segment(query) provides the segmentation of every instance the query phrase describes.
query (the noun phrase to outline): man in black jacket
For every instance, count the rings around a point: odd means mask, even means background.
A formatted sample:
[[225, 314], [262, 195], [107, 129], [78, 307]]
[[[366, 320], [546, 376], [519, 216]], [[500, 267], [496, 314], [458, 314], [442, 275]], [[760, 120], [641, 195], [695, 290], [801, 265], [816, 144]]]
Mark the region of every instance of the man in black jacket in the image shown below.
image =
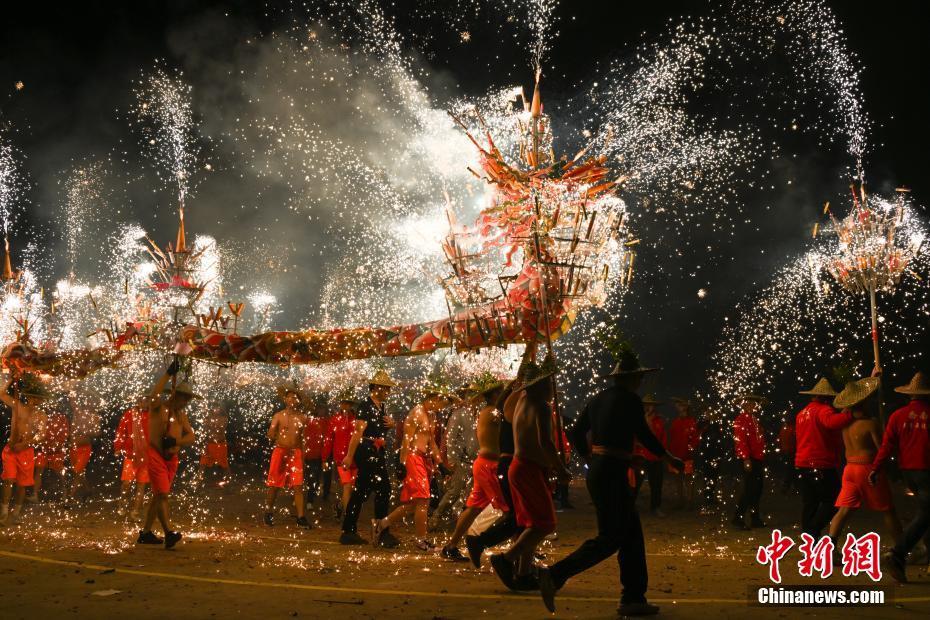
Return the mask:
[[[560, 561], [539, 571], [539, 585], [543, 600], [550, 612], [554, 612], [554, 594], [570, 578], [594, 566], [616, 552], [620, 567], [622, 591], [618, 612], [622, 615], [651, 615], [658, 612], [658, 607], [647, 603], [645, 595], [648, 579], [643, 534], [628, 477], [634, 439], [679, 471], [683, 468], [683, 463], [665, 450], [662, 444], [652, 433], [645, 420], [642, 402], [637, 393], [644, 374], [657, 369], [643, 368], [632, 351], [625, 351], [611, 375], [615, 384], [595, 396], [580, 414], [570, 432], [570, 438], [579, 452], [589, 460], [587, 486], [597, 513], [598, 533]], [[589, 450], [587, 436], [589, 432], [591, 437]]]

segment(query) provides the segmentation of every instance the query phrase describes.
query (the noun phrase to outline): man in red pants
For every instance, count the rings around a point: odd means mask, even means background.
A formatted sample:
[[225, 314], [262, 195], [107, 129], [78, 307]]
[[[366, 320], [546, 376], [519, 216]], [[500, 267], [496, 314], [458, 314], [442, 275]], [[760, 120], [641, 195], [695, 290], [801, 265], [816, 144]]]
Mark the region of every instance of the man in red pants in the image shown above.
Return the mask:
[[352, 399], [351, 391], [346, 390], [342, 393], [339, 399], [337, 409], [327, 420], [321, 457], [324, 469], [330, 468], [330, 462], [335, 466], [341, 490], [340, 501], [335, 504], [334, 511], [337, 520], [341, 519], [350, 498], [357, 475], [357, 468], [354, 463], [349, 467], [343, 466], [343, 460], [347, 453], [354, 429], [355, 411], [356, 401]]
[[144, 440], [148, 424], [148, 412], [145, 408], [145, 400], [140, 398], [135, 407], [126, 410], [120, 420], [114, 440], [114, 454], [123, 458], [123, 464], [120, 477], [122, 510], [127, 519], [134, 522], [138, 520], [149, 481], [149, 475], [145, 457], [146, 449]]

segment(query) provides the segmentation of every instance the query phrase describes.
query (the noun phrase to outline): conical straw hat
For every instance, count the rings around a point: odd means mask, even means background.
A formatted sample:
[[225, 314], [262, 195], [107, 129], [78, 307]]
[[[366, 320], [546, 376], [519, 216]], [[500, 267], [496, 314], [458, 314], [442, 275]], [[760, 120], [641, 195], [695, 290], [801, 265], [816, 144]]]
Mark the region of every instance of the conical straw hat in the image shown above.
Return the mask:
[[642, 398], [642, 402], [645, 406], [645, 404], [657, 405], [664, 404], [663, 401], [658, 401], [653, 394], [647, 394]]
[[830, 396], [834, 397], [838, 394], [826, 378], [822, 377], [817, 382], [814, 387], [809, 390], [801, 391], [798, 394], [817, 396]]
[[930, 395], [930, 385], [922, 372], [917, 372], [907, 385], [894, 388], [895, 392], [907, 395], [921, 396], [926, 395]]
[[369, 385], [374, 385], [388, 387], [396, 387], [397, 383], [391, 378], [385, 370], [382, 369], [377, 371], [373, 377], [369, 381]]
[[752, 393], [746, 393], [739, 395], [735, 400], [735, 404], [740, 405], [744, 402], [748, 401], [758, 403], [760, 407], [765, 406], [769, 401], [766, 397]]
[[880, 384], [880, 379], [877, 377], [869, 377], [848, 383], [842, 391], [836, 397], [833, 402], [833, 406], [838, 409], [846, 409], [854, 406], [864, 401], [876, 392]]

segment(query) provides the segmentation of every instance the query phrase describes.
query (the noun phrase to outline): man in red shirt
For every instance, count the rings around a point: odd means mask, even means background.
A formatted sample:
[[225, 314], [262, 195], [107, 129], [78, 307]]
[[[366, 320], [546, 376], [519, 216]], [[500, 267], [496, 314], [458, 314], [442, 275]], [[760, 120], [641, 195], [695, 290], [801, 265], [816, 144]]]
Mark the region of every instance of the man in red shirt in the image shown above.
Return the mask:
[[331, 462], [335, 464], [341, 488], [340, 502], [336, 503], [335, 508], [336, 518], [340, 519], [349, 501], [357, 475], [357, 468], [354, 463], [350, 468], [344, 467], [343, 460], [347, 454], [354, 427], [356, 401], [352, 399], [351, 391], [344, 391], [340, 398], [337, 410], [328, 418], [323, 442], [321, 459], [325, 467], [329, 467]]
[[[146, 444], [145, 440], [148, 424], [148, 412], [145, 408], [145, 399], [139, 399], [134, 408], [127, 409], [123, 414], [118, 425], [113, 444], [115, 455], [124, 457], [121, 472], [121, 499], [122, 509], [127, 519], [134, 522], [138, 520], [146, 492], [146, 488], [150, 481], [146, 459]], [[135, 492], [133, 496], [133, 485], [135, 485]]]
[[66, 415], [58, 409], [48, 415], [45, 427], [45, 435], [35, 452], [35, 468], [33, 493], [26, 499], [31, 503], [41, 502], [41, 494], [44, 470], [48, 469], [55, 473], [61, 487], [64, 488], [65, 475], [64, 475], [66, 451], [68, 444], [70, 432], [70, 424]]
[[766, 398], [753, 394], [744, 394], [737, 401], [742, 409], [733, 422], [733, 433], [735, 454], [737, 459], [743, 463], [742, 483], [743, 487], [732, 523], [737, 529], [746, 530], [745, 515], [748, 510], [750, 516], [750, 527], [765, 527], [759, 511], [759, 503], [763, 492], [764, 472], [765, 439], [763, 430], [756, 415], [759, 408], [767, 402]]
[[829, 404], [837, 394], [826, 378], [821, 378], [812, 389], [798, 392], [811, 397], [811, 401], [797, 414], [795, 422], [796, 450], [794, 463], [799, 477], [802, 502], [801, 531], [817, 539], [836, 512], [835, 503], [841, 487], [839, 470], [843, 446], [841, 431], [853, 421], [851, 411], [838, 412]]
[[678, 494], [679, 504], [689, 508], [693, 505], [694, 497], [694, 458], [700, 439], [700, 434], [696, 418], [691, 413], [691, 402], [686, 398], [672, 397], [672, 401], [679, 415], [671, 422], [669, 437], [668, 451], [682, 459], [685, 468], [677, 472], [669, 465], [669, 470], [676, 479]]
[[308, 413], [307, 420], [304, 430], [304, 456], [307, 487], [306, 500], [307, 506], [311, 506], [320, 494], [322, 477], [322, 456], [324, 440], [329, 412], [325, 395], [320, 395], [315, 400]]
[[883, 563], [898, 582], [906, 582], [905, 566], [908, 555], [921, 537], [930, 550], [930, 437], [927, 432], [930, 421], [930, 384], [921, 372], [917, 372], [908, 385], [896, 388], [895, 391], [911, 398], [908, 404], [892, 413], [889, 419], [881, 446], [873, 461], [869, 481], [873, 486], [878, 480], [878, 473], [893, 451], [898, 451], [898, 467], [917, 501], [917, 514], [907, 526], [901, 539], [892, 550], [882, 556]]
[[[654, 454], [637, 442], [634, 445], [633, 457], [641, 464], [635, 470], [635, 479], [634, 502], [645, 479], [648, 479], [650, 487], [650, 512], [657, 517], [664, 517], [665, 513], [661, 510], [662, 494], [664, 479], [664, 464], [661, 457]], [[663, 403], [656, 400], [653, 395], [647, 394], [642, 400], [646, 421], [653, 434], [663, 446], [663, 448], [667, 448], [667, 439], [664, 419], [658, 412], [657, 406]]]

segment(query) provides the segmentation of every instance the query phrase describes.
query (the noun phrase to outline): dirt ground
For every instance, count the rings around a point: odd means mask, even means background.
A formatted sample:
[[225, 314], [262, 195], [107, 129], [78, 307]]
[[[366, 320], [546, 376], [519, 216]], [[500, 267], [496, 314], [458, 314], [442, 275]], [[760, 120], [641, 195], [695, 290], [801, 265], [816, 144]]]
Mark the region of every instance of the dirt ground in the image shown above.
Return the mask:
[[[338, 525], [329, 506], [317, 512], [317, 526], [311, 531], [298, 530], [284, 514], [283, 503], [275, 528], [258, 524], [263, 489], [253, 482], [181, 497], [175, 501], [173, 515], [186, 538], [175, 551], [133, 545], [138, 526], [119, 519], [112, 490], [67, 513], [51, 503], [29, 507], [25, 524], [0, 529], [1, 618], [333, 618], [477, 618], [482, 617], [551, 618], [535, 594], [518, 595], [505, 591], [485, 561], [481, 571], [416, 552], [410, 543], [412, 532], [404, 527], [396, 531], [406, 544], [396, 551], [338, 545]], [[908, 568], [912, 583], [895, 587], [887, 575], [882, 584], [895, 599], [878, 608], [765, 608], [747, 605], [747, 588], [766, 584], [767, 570], [753, 560], [757, 545], [770, 543], [770, 530], [735, 533], [720, 525], [725, 516], [699, 516], [693, 511], [675, 510], [673, 493], [666, 519], [643, 515], [649, 555], [650, 601], [661, 605], [663, 618], [781, 618], [805, 615], [826, 618], [926, 617], [930, 610], [930, 581], [925, 564]], [[619, 589], [616, 561], [609, 560], [570, 582], [557, 599], [557, 618], [614, 618]], [[564, 556], [594, 530], [593, 513], [581, 480], [571, 489], [575, 509], [560, 512], [558, 538], [546, 547], [547, 563]], [[797, 530], [798, 497], [769, 490], [763, 502], [770, 522], [793, 534]], [[820, 579], [800, 579], [795, 564], [800, 555], [795, 551], [781, 564], [786, 583], [818, 584]], [[854, 517], [853, 531], [882, 530], [877, 516], [864, 514]], [[871, 584], [868, 578], [834, 576], [826, 582], [840, 585]], [[910, 517], [911, 506], [903, 496], [898, 503], [905, 518]]]

